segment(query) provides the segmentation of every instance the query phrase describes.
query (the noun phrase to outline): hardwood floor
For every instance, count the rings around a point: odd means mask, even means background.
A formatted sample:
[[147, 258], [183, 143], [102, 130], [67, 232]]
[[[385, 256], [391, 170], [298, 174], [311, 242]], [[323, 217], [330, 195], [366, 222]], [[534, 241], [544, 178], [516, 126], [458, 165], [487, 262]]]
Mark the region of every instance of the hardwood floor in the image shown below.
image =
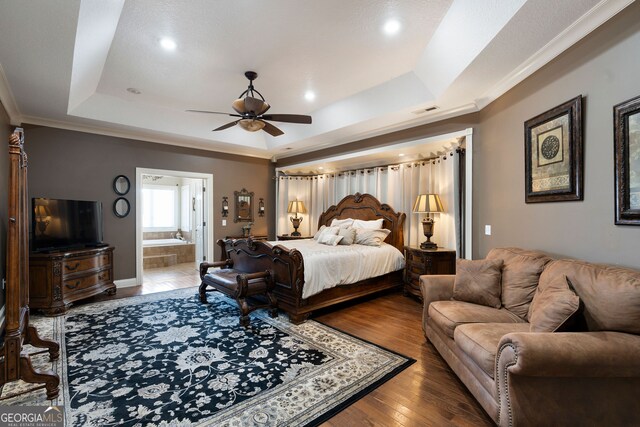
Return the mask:
[[[426, 342], [421, 327], [422, 305], [416, 300], [395, 292], [375, 298], [325, 310], [314, 316], [316, 320], [417, 360], [414, 364], [329, 420], [322, 426], [443, 426], [447, 425], [466, 426], [490, 426], [494, 424], [440, 356], [432, 345]], [[192, 263], [172, 267], [145, 270], [144, 285], [118, 289], [116, 296], [99, 295], [85, 301], [91, 302], [171, 290], [200, 285], [200, 278]]]
[[320, 314], [313, 319], [417, 360], [415, 363], [399, 374], [338, 414], [322, 426], [442, 426], [446, 425], [469, 426], [493, 426], [492, 421], [440, 356], [433, 346], [425, 341], [421, 326], [422, 305], [415, 300], [397, 292]]

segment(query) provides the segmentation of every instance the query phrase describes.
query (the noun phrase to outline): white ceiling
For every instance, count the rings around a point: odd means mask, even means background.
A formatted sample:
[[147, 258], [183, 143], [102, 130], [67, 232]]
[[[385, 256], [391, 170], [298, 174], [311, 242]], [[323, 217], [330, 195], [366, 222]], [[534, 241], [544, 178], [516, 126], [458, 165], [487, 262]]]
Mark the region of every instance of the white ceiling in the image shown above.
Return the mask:
[[[262, 157], [282, 157], [318, 149], [479, 110], [628, 5], [632, 0], [364, 0], [216, 0], [171, 1], [167, 0], [0, 0], [0, 98], [14, 124], [24, 122]], [[254, 85], [272, 106], [271, 113], [311, 114], [313, 125], [277, 124], [286, 134], [275, 138], [263, 132], [249, 133], [237, 127], [216, 133], [210, 130], [230, 121], [230, 117], [187, 113], [186, 109], [231, 111], [230, 103], [248, 86], [243, 73], [249, 69], [260, 73]], [[389, 18], [401, 22], [401, 31], [391, 37], [381, 30]], [[171, 37], [178, 45], [174, 51], [163, 50], [158, 43], [162, 37]], [[304, 100], [307, 89], [317, 93], [314, 102]], [[435, 105], [439, 109], [418, 115], [413, 112]], [[131, 94], [126, 88], [137, 88], [142, 94]]]

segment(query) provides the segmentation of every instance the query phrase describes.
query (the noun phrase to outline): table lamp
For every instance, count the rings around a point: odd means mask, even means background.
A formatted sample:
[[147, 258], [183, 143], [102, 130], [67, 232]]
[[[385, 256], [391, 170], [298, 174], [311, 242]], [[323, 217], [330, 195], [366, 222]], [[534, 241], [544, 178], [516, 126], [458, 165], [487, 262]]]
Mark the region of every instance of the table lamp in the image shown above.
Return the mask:
[[444, 211], [442, 203], [438, 194], [420, 194], [417, 198], [413, 207], [413, 213], [427, 213], [427, 217], [422, 221], [424, 234], [428, 239], [420, 245], [420, 249], [437, 249], [437, 244], [431, 241], [430, 239], [433, 235], [434, 226], [435, 220], [428, 215], [431, 213], [439, 213]]
[[289, 201], [287, 213], [294, 213], [296, 217], [290, 217], [290, 220], [292, 223], [295, 231], [290, 235], [295, 236], [301, 236], [301, 234], [297, 231], [303, 219], [302, 217], [297, 217], [298, 213], [307, 213], [304, 203], [301, 201], [296, 200], [294, 201]]

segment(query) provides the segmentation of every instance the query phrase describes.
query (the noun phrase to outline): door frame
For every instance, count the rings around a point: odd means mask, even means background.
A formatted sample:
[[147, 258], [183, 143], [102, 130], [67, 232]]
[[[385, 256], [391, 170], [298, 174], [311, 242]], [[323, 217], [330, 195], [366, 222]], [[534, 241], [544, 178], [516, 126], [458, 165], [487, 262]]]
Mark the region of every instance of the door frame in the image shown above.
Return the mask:
[[143, 246], [142, 207], [141, 203], [142, 175], [165, 175], [183, 178], [203, 179], [205, 182], [205, 190], [203, 196], [203, 204], [205, 212], [206, 222], [204, 237], [203, 242], [206, 248], [207, 260], [211, 262], [214, 258], [214, 249], [213, 244], [214, 228], [212, 202], [213, 198], [213, 174], [184, 171], [144, 168], [136, 167], [136, 234], [136, 285], [142, 285], [143, 279]]

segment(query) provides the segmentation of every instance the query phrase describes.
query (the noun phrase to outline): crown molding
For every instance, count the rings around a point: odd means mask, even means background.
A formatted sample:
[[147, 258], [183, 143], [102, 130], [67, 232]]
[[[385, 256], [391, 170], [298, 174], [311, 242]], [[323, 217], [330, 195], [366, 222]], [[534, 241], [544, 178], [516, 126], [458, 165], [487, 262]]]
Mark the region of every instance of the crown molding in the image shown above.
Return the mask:
[[634, 0], [602, 0], [595, 6], [555, 37], [539, 50], [485, 93], [482, 97], [476, 100], [478, 107], [482, 109], [551, 61], [586, 36], [634, 2]]
[[20, 126], [22, 122], [22, 116], [19, 110], [16, 102], [12, 92], [2, 65], [0, 63], [0, 101], [4, 107], [10, 120], [10, 124], [16, 126]]
[[91, 125], [87, 125], [55, 120], [32, 116], [23, 116], [22, 121], [29, 124], [74, 131], [142, 141], [195, 149], [234, 155], [266, 159], [271, 158], [272, 153], [265, 151], [237, 146], [238, 147], [229, 147], [225, 145], [218, 144], [212, 141], [190, 140], [183, 136], [177, 136], [173, 139], [159, 136], [152, 133], [141, 131], [136, 131], [118, 130]]

